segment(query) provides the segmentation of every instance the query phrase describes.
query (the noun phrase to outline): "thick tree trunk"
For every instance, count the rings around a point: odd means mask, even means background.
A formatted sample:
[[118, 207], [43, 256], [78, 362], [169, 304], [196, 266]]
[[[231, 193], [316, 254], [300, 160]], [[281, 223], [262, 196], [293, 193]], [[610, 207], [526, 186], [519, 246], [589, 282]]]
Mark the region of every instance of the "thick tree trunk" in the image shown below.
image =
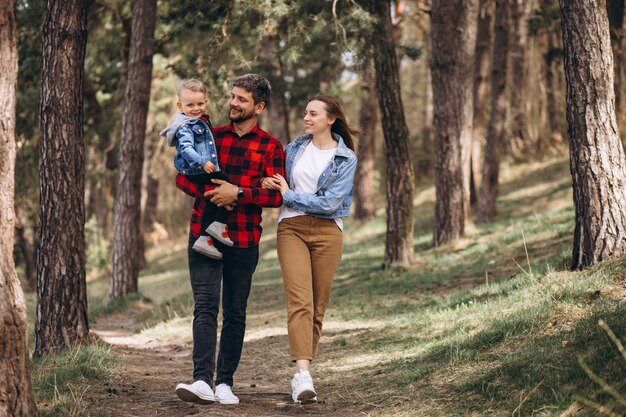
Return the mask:
[[622, 68], [623, 50], [622, 52], [623, 36], [624, 6], [625, 2], [624, 0], [606, 0], [606, 4], [609, 22], [612, 49], [613, 53], [614, 69], [615, 102], [616, 114], [620, 115], [621, 101], [621, 90]]
[[34, 248], [34, 239], [29, 239], [28, 233], [29, 225], [26, 214], [20, 209], [16, 207], [16, 224], [15, 229], [17, 236], [17, 244], [22, 254], [24, 261], [25, 276], [28, 287], [28, 291], [36, 291], [37, 280], [36, 259]]
[[532, 147], [530, 143], [532, 139], [529, 132], [527, 111], [528, 105], [527, 98], [525, 93], [528, 87], [526, 57], [527, 59], [528, 29], [528, 21], [533, 5], [533, 0], [513, 0], [511, 8], [512, 38], [510, 55], [512, 72], [511, 99], [510, 105], [511, 109], [511, 130], [513, 141], [514, 156], [520, 158], [528, 152]]
[[23, 417], [35, 417], [37, 413], [29, 372], [28, 363], [29, 353], [26, 334], [27, 324], [25, 299], [15, 269], [13, 257], [13, 243], [15, 222], [14, 201], [15, 182], [16, 134], [16, 93], [18, 69], [17, 33], [16, 20], [16, 7], [13, 0], [0, 2], [0, 92], [0, 152], [2, 156], [0, 160], [0, 335], [0, 416]]
[[486, 124], [486, 118], [488, 110], [489, 88], [491, 68], [491, 60], [493, 45], [493, 25], [495, 6], [495, 0], [480, 0], [479, 7], [477, 32], [474, 67], [473, 102], [474, 111], [473, 116], [473, 130], [471, 150], [471, 165], [470, 204], [474, 207], [477, 202], [477, 186], [481, 181], [481, 170], [482, 150], [485, 144]]
[[288, 144], [291, 140], [289, 128], [289, 112], [287, 100], [285, 96], [285, 84], [283, 80], [283, 68], [281, 59], [278, 53], [277, 36], [273, 34], [268, 34], [263, 36], [263, 48], [262, 53], [263, 67], [265, 72], [270, 78], [273, 89], [272, 99], [268, 111], [272, 134], [284, 145]]
[[436, 246], [463, 236], [466, 213], [469, 208], [469, 158], [472, 133], [473, 105], [473, 71], [475, 46], [477, 7], [477, 0], [434, 0], [432, 7], [432, 57], [431, 64], [434, 111], [434, 129], [436, 148], [435, 182], [436, 188], [435, 224], [433, 241]]
[[614, 108], [614, 96], [613, 64], [608, 21], [604, 0], [560, 0], [564, 49], [564, 65], [567, 88], [567, 114], [570, 149], [570, 167], [572, 175], [575, 210], [575, 225], [572, 270], [587, 267], [607, 258], [626, 255], [626, 164], [617, 126]]
[[355, 182], [354, 199], [355, 207], [354, 218], [359, 221], [364, 222], [370, 220], [375, 214], [374, 194], [375, 146], [376, 128], [378, 121], [378, 111], [377, 113], [378, 100], [375, 91], [373, 70], [369, 61], [363, 70], [362, 75], [363, 89], [365, 94], [361, 100], [360, 105], [359, 125], [361, 130], [361, 134], [358, 142], [358, 157], [359, 159], [355, 176]]
[[40, 221], [37, 258], [38, 296], [35, 355], [40, 356], [55, 353], [88, 337], [87, 305], [85, 276], [84, 201], [83, 83], [83, 67], [87, 37], [87, 2], [83, 0], [65, 0], [48, 3], [44, 26], [43, 43], [42, 88], [40, 111], [41, 142], [40, 147]]
[[499, 182], [498, 178], [500, 158], [504, 140], [506, 115], [506, 83], [507, 75], [509, 0], [496, 0], [496, 7], [494, 45], [492, 59], [491, 102], [491, 112], [488, 130], [480, 193], [478, 202], [477, 223], [485, 223], [495, 218], [496, 212], [496, 202]]
[[387, 167], [387, 227], [384, 266], [401, 265], [408, 265], [413, 262], [413, 206], [414, 176], [409, 141], [409, 134], [404, 115], [404, 110], [401, 97], [398, 59], [392, 37], [393, 30], [391, 21], [390, 10], [391, 5], [389, 0], [369, 1], [370, 11], [380, 18], [381, 22], [372, 40], [374, 48], [374, 63], [376, 75], [376, 86], [384, 138]]
[[125, 296], [137, 292], [138, 285], [139, 266], [138, 252], [140, 235], [140, 216], [141, 180], [144, 157], [144, 146], [147, 115], [149, 104], [152, 69], [153, 46], [156, 17], [156, 0], [138, 0], [133, 3], [133, 13], [130, 50], [129, 54], [127, 84], [122, 122], [122, 134], [120, 142], [120, 174], [115, 207], [114, 235], [112, 253], [112, 275], [110, 280], [109, 297], [113, 299]]

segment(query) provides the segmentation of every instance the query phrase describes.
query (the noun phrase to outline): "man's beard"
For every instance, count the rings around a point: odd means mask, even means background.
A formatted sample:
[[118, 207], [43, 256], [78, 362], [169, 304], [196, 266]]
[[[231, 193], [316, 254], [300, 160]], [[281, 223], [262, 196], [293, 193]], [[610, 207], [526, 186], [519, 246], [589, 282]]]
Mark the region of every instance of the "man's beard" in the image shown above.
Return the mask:
[[[234, 123], [240, 123], [250, 119], [254, 116], [254, 112], [253, 110], [248, 113], [246, 113], [242, 111], [241, 112], [238, 117], [232, 117], [230, 114], [230, 110], [229, 112], [229, 120]], [[232, 112], [232, 108], [230, 109]]]

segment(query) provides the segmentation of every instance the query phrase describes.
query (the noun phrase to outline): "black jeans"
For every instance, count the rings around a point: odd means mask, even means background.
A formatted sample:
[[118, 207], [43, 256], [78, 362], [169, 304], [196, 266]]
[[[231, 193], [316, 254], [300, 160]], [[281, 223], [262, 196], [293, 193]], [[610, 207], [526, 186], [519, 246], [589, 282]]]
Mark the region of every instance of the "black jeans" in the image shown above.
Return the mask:
[[[201, 219], [201, 235], [207, 235], [206, 228], [214, 221], [227, 224], [228, 212], [225, 208], [217, 206], [208, 199], [205, 199], [205, 208], [203, 211]], [[231, 182], [227, 174], [222, 171], [216, 171], [209, 174], [205, 173], [194, 175], [188, 175], [187, 178], [191, 181], [198, 185], [209, 185], [216, 186], [211, 180], [214, 179], [218, 179]]]
[[[194, 381], [203, 380], [212, 386], [216, 372], [215, 386], [224, 383], [233, 386], [233, 377], [239, 362], [244, 341], [247, 302], [250, 291], [252, 277], [258, 262], [258, 246], [247, 248], [226, 247], [218, 242], [214, 242], [223, 255], [223, 260], [214, 260], [196, 252], [191, 249], [195, 239], [190, 233], [188, 249], [188, 258], [191, 284], [194, 300], [193, 338], [194, 344], [192, 357], [194, 366], [193, 375]], [[217, 321], [222, 283], [223, 319], [220, 341], [219, 355], [216, 362]]]

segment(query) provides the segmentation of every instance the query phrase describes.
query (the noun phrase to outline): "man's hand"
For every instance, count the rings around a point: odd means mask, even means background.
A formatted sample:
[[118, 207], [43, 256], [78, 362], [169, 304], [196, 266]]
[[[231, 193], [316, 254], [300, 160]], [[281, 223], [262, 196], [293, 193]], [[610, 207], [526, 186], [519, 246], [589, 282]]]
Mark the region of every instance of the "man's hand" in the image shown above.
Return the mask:
[[220, 207], [231, 205], [235, 204], [238, 201], [237, 196], [238, 188], [237, 186], [223, 180], [213, 179], [212, 182], [218, 185], [214, 189], [206, 192], [204, 194], [205, 197], [210, 199], [210, 201]]

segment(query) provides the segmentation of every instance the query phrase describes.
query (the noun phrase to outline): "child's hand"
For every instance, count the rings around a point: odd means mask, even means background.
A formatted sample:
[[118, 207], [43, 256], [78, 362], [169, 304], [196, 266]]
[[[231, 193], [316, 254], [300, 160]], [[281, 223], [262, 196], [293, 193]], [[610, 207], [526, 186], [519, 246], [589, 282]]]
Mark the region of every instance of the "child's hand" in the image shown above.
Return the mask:
[[229, 211], [233, 211], [235, 207], [235, 204], [230, 204], [232, 205], [226, 205], [222, 207]]
[[211, 173], [215, 171], [216, 171], [216, 167], [211, 161], [207, 161], [204, 165], [203, 169], [204, 169], [205, 172], [210, 174]]

